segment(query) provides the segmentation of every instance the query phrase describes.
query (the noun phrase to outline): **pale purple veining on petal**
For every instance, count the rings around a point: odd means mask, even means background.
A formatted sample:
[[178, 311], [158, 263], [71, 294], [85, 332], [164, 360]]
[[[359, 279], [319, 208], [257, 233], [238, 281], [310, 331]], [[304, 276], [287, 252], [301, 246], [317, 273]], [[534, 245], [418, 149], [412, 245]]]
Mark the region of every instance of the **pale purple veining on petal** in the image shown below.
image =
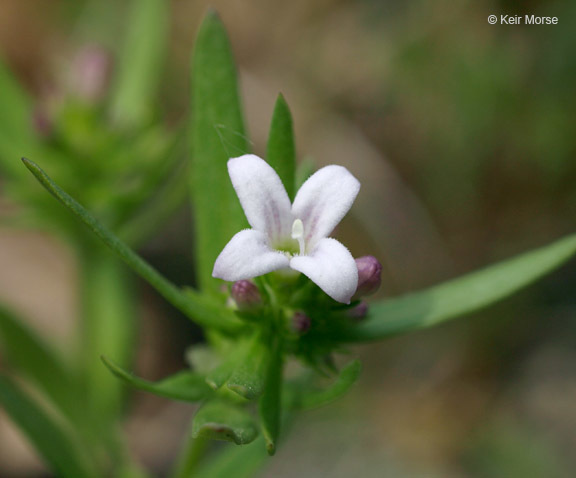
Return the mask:
[[231, 180], [249, 222], [253, 229], [266, 233], [274, 242], [289, 234], [291, 224], [290, 201], [282, 182], [273, 168], [260, 158], [254, 155], [246, 155], [228, 160], [228, 168]]
[[311, 176], [302, 186], [298, 192], [291, 209], [293, 217], [299, 218], [303, 221], [305, 238], [308, 250], [314, 247], [318, 240], [329, 235], [349, 210], [359, 191], [360, 183], [344, 166], [330, 165], [321, 169]]
[[238, 232], [228, 243], [218, 257], [215, 263], [212, 276], [228, 281], [236, 281], [256, 277], [277, 270], [288, 267], [289, 265], [289, 258], [283, 253], [271, 249], [268, 238], [264, 232], [249, 229]]
[[[276, 270], [289, 267], [306, 275], [331, 297], [340, 302], [349, 303], [358, 285], [358, 269], [352, 256], [345, 246], [334, 239], [326, 238], [349, 210], [359, 191], [360, 183], [344, 167], [333, 165], [323, 168], [310, 177], [299, 190], [292, 206], [280, 179], [272, 167], [256, 155], [246, 155], [229, 160], [228, 167], [231, 179], [247, 218], [253, 229], [241, 231], [233, 237], [216, 260], [213, 273], [214, 277], [230, 281], [252, 278]], [[292, 229], [295, 219], [301, 219], [304, 232], [304, 253], [291, 258], [285, 253], [272, 248], [292, 240]]]

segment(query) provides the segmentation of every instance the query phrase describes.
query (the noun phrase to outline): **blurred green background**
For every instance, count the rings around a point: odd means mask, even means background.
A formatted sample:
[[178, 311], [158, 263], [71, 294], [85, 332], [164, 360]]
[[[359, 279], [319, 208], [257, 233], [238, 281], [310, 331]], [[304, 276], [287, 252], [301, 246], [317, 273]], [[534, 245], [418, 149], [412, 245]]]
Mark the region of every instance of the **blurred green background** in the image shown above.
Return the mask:
[[[311, 158], [319, 166], [331, 163], [346, 165], [362, 182], [362, 192], [338, 234], [354, 255], [375, 254], [385, 266], [382, 296], [392, 296], [435, 283], [542, 244], [576, 230], [576, 3], [569, 0], [551, 2], [389, 1], [306, 0], [236, 2], [212, 1], [228, 28], [240, 70], [243, 97], [254, 151], [263, 155], [274, 99], [281, 90], [293, 110], [299, 159]], [[320, 411], [304, 413], [262, 475], [268, 477], [468, 477], [571, 477], [576, 466], [576, 264], [572, 263], [541, 283], [489, 310], [436, 329], [356, 349], [366, 366], [360, 382], [346, 398]], [[123, 29], [125, 1], [3, 0], [0, 4], [0, 54], [41, 106], [46, 105], [77, 51], [87, 45], [100, 45], [113, 53]], [[0, 203], [0, 300], [34, 318], [33, 325], [65, 349], [73, 331], [76, 263], [67, 248], [47, 233], [11, 227], [8, 220], [21, 212], [22, 205], [2, 194]], [[181, 368], [185, 347], [198, 339], [198, 332], [141, 282], [141, 323], [137, 369], [151, 379]], [[159, 475], [174, 458], [191, 407], [134, 392], [134, 406], [126, 425], [132, 450]], [[203, 1], [172, 1], [170, 43], [162, 75], [159, 112], [168, 128], [176, 128], [189, 106], [189, 65], [194, 36], [208, 3]], [[166, 226], [140, 249], [144, 255], [175, 282], [193, 284], [188, 210], [183, 206]], [[0, 412], [0, 476], [42, 476], [42, 464]], [[557, 15], [558, 26], [488, 25], [488, 14]], [[0, 190], [19, 187], [0, 177]]]

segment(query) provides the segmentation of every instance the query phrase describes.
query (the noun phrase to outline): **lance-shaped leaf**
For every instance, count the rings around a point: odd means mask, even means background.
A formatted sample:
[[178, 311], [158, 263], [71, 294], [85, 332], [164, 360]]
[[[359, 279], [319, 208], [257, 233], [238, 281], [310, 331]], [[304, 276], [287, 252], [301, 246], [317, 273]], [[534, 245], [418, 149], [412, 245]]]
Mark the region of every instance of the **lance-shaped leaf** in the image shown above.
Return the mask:
[[379, 302], [372, 306], [370, 319], [356, 326], [334, 331], [335, 337], [347, 341], [365, 341], [376, 340], [418, 329], [426, 328], [451, 319], [476, 311], [505, 298], [531, 284], [571, 259], [576, 253], [576, 235], [571, 235], [545, 246], [423, 291], [395, 299]]
[[164, 0], [133, 0], [127, 24], [126, 36], [120, 59], [118, 63], [119, 69], [116, 79], [112, 102], [112, 112], [114, 119], [123, 125], [132, 126], [145, 120], [149, 117], [154, 101], [154, 95], [162, 70], [168, 36], [168, 24], [169, 10], [168, 3]]
[[161, 396], [177, 400], [192, 402], [203, 400], [207, 398], [212, 394], [212, 390], [208, 386], [205, 381], [204, 376], [190, 371], [182, 371], [156, 382], [149, 381], [138, 377], [131, 373], [126, 371], [110, 360], [103, 356], [102, 361], [111, 372], [118, 378], [127, 384], [139, 389]]
[[234, 317], [233, 313], [190, 289], [181, 290], [165, 278], [108, 229], [97, 221], [87, 210], [52, 181], [38, 165], [28, 159], [22, 158], [23, 162], [41, 184], [59, 201], [73, 213], [140, 276], [151, 284], [169, 302], [198, 324], [202, 326], [221, 330], [222, 332], [231, 333], [235, 332], [242, 327], [242, 323]]
[[274, 168], [281, 179], [291, 200], [294, 200], [296, 159], [295, 147], [292, 118], [290, 110], [283, 96], [280, 94], [277, 99], [274, 110], [268, 140], [266, 161]]
[[280, 432], [281, 410], [281, 394], [283, 379], [283, 357], [284, 351], [278, 340], [271, 349], [270, 357], [267, 370], [265, 388], [259, 403], [259, 408], [261, 427], [266, 444], [266, 448], [269, 455], [274, 455], [276, 450], [276, 443]]
[[42, 457], [59, 476], [70, 477], [94, 477], [101, 476], [92, 464], [88, 462], [76, 440], [71, 434], [49, 415], [20, 388], [6, 378], [0, 377], [0, 405], [28, 438]]
[[229, 179], [226, 164], [229, 158], [243, 155], [247, 152], [248, 146], [240, 104], [235, 67], [229, 42], [223, 25], [215, 12], [209, 11], [200, 28], [195, 46], [192, 70], [192, 97], [191, 156], [192, 166], [191, 189], [196, 237], [195, 254], [198, 266], [198, 276], [202, 289], [217, 291], [218, 282], [212, 278], [212, 271], [216, 258], [233, 235], [247, 226], [243, 212]]
[[257, 437], [257, 429], [253, 419], [249, 412], [243, 408], [224, 401], [215, 400], [208, 402], [201, 407], [194, 417], [192, 430], [192, 434], [194, 438], [200, 437], [233, 442], [238, 445], [243, 445], [251, 442]]
[[318, 408], [331, 402], [345, 395], [358, 378], [361, 371], [361, 364], [359, 360], [354, 360], [343, 367], [340, 373], [334, 383], [325, 389], [312, 392], [308, 392], [297, 398], [294, 404], [294, 408], [307, 409]]
[[33, 381], [51, 400], [64, 414], [72, 414], [77, 408], [76, 399], [76, 384], [71, 373], [64, 365], [55, 352], [31, 329], [19, 318], [9, 311], [0, 306], [0, 341], [2, 354], [6, 362], [14, 367], [19, 373]]

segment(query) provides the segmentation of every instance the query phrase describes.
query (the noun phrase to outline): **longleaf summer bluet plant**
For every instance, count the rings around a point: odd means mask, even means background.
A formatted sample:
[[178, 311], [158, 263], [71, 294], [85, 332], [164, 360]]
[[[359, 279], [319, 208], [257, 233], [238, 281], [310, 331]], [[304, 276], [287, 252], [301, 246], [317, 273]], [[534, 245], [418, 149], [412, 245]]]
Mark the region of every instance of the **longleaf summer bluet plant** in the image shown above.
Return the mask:
[[[253, 476], [278, 449], [293, 417], [302, 410], [322, 406], [345, 394], [360, 376], [360, 362], [349, 354], [349, 344], [381, 340], [434, 325], [479, 310], [522, 289], [572, 258], [576, 252], [576, 236], [572, 235], [535, 250], [456, 279], [404, 296], [369, 302], [368, 298], [380, 287], [382, 266], [374, 256], [354, 257], [332, 232], [363, 192], [351, 166], [328, 165], [298, 183], [291, 113], [284, 98], [279, 96], [274, 109], [265, 159], [250, 153], [238, 91], [236, 70], [226, 32], [216, 13], [208, 13], [201, 26], [192, 55], [191, 116], [187, 122], [186, 174], [174, 173], [175, 161], [166, 170], [157, 163], [177, 140], [162, 133], [160, 145], [142, 167], [136, 153], [117, 167], [128, 176], [138, 171], [142, 186], [133, 197], [118, 199], [125, 207], [121, 216], [103, 200], [93, 201], [84, 189], [106, 190], [106, 184], [87, 174], [79, 188], [70, 177], [51, 174], [64, 166], [50, 148], [29, 149], [20, 143], [11, 148], [29, 156], [23, 164], [64, 208], [36, 188], [34, 203], [58, 212], [61, 222], [57, 223], [90, 259], [87, 276], [103, 261], [121, 260], [204, 331], [205, 342], [191, 345], [186, 357], [189, 367], [156, 382], [132, 374], [130, 361], [121, 359], [133, 352], [133, 343], [122, 342], [118, 356], [108, 350], [107, 341], [118, 337], [113, 329], [99, 330], [99, 339], [89, 343], [92, 356], [96, 348], [103, 361], [87, 366], [95, 381], [78, 383], [69, 367], [13, 316], [0, 308], [0, 336], [10, 358], [59, 410], [57, 419], [10, 378], [0, 378], [0, 403], [58, 476], [148, 476], [148, 472], [129, 455], [118, 430], [125, 397], [115, 388], [111, 396], [101, 396], [88, 414], [82, 401], [100, 382], [102, 373], [118, 382], [168, 399], [192, 403], [195, 411], [187, 438], [173, 471], [174, 477], [217, 476], [223, 464], [236, 470], [236, 476]], [[153, 207], [143, 222], [133, 219], [159, 176], [176, 185], [182, 176], [193, 210], [198, 287], [177, 287], [133, 250], [173, 206]], [[120, 98], [114, 104], [114, 117], [134, 135], [148, 138], [146, 122], [139, 123], [141, 105], [134, 105], [131, 89], [120, 85]], [[88, 316], [102, 304], [113, 302], [121, 276], [102, 272], [102, 284], [86, 304]], [[161, 2], [146, 0], [149, 10], [138, 15], [139, 20], [154, 25]], [[105, 310], [89, 323], [124, 321], [125, 316]], [[122, 134], [108, 146], [120, 156], [126, 147]], [[231, 442], [226, 449], [213, 449], [210, 439]], [[108, 411], [109, 422], [96, 424], [99, 409]], [[297, 363], [298, 377], [286, 375], [287, 364]], [[129, 311], [134, 297], [117, 306]], [[124, 66], [127, 81], [134, 81], [133, 71]], [[141, 75], [151, 74], [147, 62], [140, 70]], [[93, 238], [101, 240], [111, 250], [103, 250]], [[91, 445], [104, 441], [100, 449]]]

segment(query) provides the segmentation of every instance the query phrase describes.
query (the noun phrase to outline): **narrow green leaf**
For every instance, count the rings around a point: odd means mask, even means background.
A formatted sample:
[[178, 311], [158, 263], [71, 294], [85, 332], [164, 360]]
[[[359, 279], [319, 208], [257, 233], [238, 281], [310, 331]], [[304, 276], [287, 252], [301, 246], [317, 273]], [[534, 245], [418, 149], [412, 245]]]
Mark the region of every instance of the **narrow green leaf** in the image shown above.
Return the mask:
[[2, 347], [2, 354], [6, 362], [14, 367], [19, 373], [33, 381], [51, 400], [63, 413], [72, 413], [75, 408], [76, 389], [73, 376], [66, 368], [57, 355], [49, 346], [20, 319], [8, 310], [0, 307], [0, 343]]
[[259, 408], [262, 432], [266, 443], [266, 448], [269, 455], [274, 455], [276, 450], [276, 444], [280, 431], [281, 409], [281, 392], [283, 380], [283, 358], [284, 350], [277, 342], [272, 348], [271, 355], [266, 376], [266, 386], [259, 403]]
[[403, 333], [432, 326], [445, 321], [479, 310], [507, 297], [536, 281], [571, 259], [576, 253], [576, 235], [571, 235], [545, 246], [423, 291], [395, 299], [379, 302], [372, 306], [370, 318], [357, 326], [337, 331], [335, 336], [346, 341], [365, 341], [376, 340]]
[[202, 289], [216, 291], [219, 283], [211, 277], [214, 261], [232, 236], [247, 226], [244, 214], [229, 179], [226, 164], [229, 158], [245, 154], [249, 150], [241, 110], [235, 67], [229, 42], [225, 29], [215, 12], [210, 11], [206, 16], [199, 30], [193, 58], [192, 77], [192, 90], [191, 157], [192, 165], [191, 192], [193, 203], [196, 239], [195, 250], [199, 282]]
[[162, 63], [165, 58], [169, 26], [169, 4], [164, 0], [133, 0], [127, 27], [125, 41], [118, 65], [119, 69], [116, 78], [111, 108], [113, 117], [121, 125], [132, 126], [148, 119], [155, 102], [155, 94], [162, 70]]
[[94, 468], [87, 463], [77, 443], [73, 437], [45, 412], [23, 391], [8, 379], [0, 376], [0, 403], [10, 417], [26, 435], [38, 452], [59, 476], [70, 477], [92, 477], [101, 476]]
[[199, 409], [194, 418], [192, 432], [193, 438], [203, 437], [218, 440], [231, 441], [238, 445], [243, 445], [251, 442], [257, 437], [257, 429], [251, 416], [244, 408], [222, 401], [209, 401]]
[[126, 371], [104, 356], [101, 359], [108, 369], [118, 378], [127, 384], [139, 389], [161, 396], [177, 400], [192, 402], [203, 400], [211, 395], [212, 391], [206, 384], [203, 376], [190, 371], [185, 371], [179, 372], [158, 382], [154, 382], [142, 379]]
[[274, 110], [270, 129], [267, 147], [267, 162], [276, 170], [282, 181], [290, 198], [294, 200], [296, 159], [292, 117], [288, 106], [283, 96], [280, 94], [277, 99]]
[[263, 344], [259, 334], [256, 334], [247, 349], [245, 354], [238, 362], [226, 384], [227, 388], [235, 392], [242, 397], [247, 399], [252, 400], [260, 396], [264, 389], [266, 375], [270, 352], [267, 347]]
[[354, 360], [342, 368], [342, 369], [337, 379], [329, 388], [315, 392], [308, 393], [301, 397], [295, 405], [295, 408], [308, 409], [317, 408], [329, 403], [345, 395], [358, 378], [361, 371], [361, 364], [359, 360]]
[[51, 194], [74, 214], [139, 275], [151, 284], [169, 302], [201, 326], [215, 328], [227, 333], [232, 333], [238, 330], [243, 324], [235, 318], [233, 314], [217, 304], [213, 303], [191, 289], [181, 290], [165, 278], [108, 229], [97, 221], [86, 209], [54, 183], [38, 165], [23, 157], [23, 162], [36, 178]]

